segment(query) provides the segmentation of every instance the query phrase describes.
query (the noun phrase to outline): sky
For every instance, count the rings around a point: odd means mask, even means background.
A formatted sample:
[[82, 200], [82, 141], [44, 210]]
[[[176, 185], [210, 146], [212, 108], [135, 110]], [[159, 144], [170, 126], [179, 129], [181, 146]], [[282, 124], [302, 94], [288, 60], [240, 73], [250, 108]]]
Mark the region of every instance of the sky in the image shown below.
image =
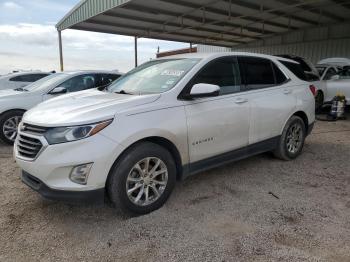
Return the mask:
[[[12, 1], [0, 0], [0, 74], [8, 73], [14, 70], [40, 70], [44, 71], [59, 70], [59, 62], [58, 39], [57, 32], [54, 25], [70, 10], [80, 1], [78, 0], [14, 0]], [[118, 70], [122, 72], [126, 72], [134, 67], [134, 38], [125, 36], [96, 33], [76, 30], [66, 30], [62, 32], [65, 70], [103, 69], [110, 70]], [[188, 47], [188, 44], [174, 42], [145, 39], [138, 39], [139, 64], [155, 57], [159, 45], [161, 51], [165, 51], [173, 49]]]

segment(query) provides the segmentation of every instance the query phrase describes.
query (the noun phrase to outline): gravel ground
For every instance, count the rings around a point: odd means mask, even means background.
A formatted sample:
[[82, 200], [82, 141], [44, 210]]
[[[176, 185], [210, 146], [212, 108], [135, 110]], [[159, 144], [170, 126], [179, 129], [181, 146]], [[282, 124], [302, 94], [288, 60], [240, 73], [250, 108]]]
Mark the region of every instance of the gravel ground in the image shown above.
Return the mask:
[[10, 148], [0, 144], [0, 261], [189, 261], [350, 261], [350, 120], [336, 122], [317, 122], [313, 134], [308, 137], [302, 156], [290, 163], [274, 159], [270, 154], [264, 154], [196, 175], [178, 184], [166, 205], [159, 210], [148, 215], [132, 218], [124, 217], [108, 206], [75, 206], [45, 200], [21, 183], [18, 169], [13, 161]]

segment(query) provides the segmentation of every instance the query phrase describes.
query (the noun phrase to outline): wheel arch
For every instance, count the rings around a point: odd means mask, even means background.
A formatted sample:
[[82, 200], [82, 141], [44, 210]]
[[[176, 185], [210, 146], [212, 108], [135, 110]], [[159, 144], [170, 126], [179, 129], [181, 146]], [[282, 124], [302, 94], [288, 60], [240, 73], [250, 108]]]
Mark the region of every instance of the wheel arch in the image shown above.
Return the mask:
[[146, 142], [150, 142], [158, 145], [163, 147], [169, 151], [173, 158], [175, 162], [176, 168], [176, 177], [178, 181], [182, 178], [183, 168], [180, 152], [173, 142], [172, 143], [169, 139], [159, 136], [148, 136], [150, 137], [145, 137], [134, 142], [124, 149], [123, 151], [115, 160], [109, 171], [106, 181], [106, 185], [107, 184], [110, 176], [115, 166], [121, 158], [125, 154], [132, 148], [141, 143]]
[[300, 117], [303, 121], [305, 125], [306, 133], [308, 133], [309, 125], [309, 121], [307, 115], [304, 111], [299, 111], [295, 112], [292, 116], [296, 116]]
[[21, 111], [26, 112], [27, 110], [26, 109], [18, 108], [12, 108], [14, 109], [9, 109], [0, 113], [0, 117], [5, 114], [12, 111]]

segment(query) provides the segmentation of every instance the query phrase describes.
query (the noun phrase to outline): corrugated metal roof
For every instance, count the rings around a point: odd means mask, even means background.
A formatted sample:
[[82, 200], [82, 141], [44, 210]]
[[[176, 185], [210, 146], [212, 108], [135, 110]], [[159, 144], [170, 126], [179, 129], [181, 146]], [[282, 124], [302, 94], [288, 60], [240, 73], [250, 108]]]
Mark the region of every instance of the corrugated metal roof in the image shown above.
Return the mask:
[[284, 34], [290, 31], [296, 31], [328, 24], [340, 24], [350, 19], [350, 4], [348, 0], [263, 0], [258, 1], [252, 0], [146, 0], [84, 0], [71, 10], [56, 26], [59, 31], [70, 28], [75, 29], [149, 38], [232, 47], [236, 45], [242, 45], [269, 37]]

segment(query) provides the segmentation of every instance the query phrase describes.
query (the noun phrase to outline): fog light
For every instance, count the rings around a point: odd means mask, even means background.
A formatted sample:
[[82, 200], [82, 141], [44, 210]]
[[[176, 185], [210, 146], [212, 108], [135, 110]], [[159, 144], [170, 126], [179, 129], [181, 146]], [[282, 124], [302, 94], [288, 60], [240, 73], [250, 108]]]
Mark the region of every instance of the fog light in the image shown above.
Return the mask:
[[88, 184], [87, 183], [88, 176], [93, 163], [87, 163], [89, 164], [85, 164], [73, 167], [69, 177], [72, 182], [84, 185]]

